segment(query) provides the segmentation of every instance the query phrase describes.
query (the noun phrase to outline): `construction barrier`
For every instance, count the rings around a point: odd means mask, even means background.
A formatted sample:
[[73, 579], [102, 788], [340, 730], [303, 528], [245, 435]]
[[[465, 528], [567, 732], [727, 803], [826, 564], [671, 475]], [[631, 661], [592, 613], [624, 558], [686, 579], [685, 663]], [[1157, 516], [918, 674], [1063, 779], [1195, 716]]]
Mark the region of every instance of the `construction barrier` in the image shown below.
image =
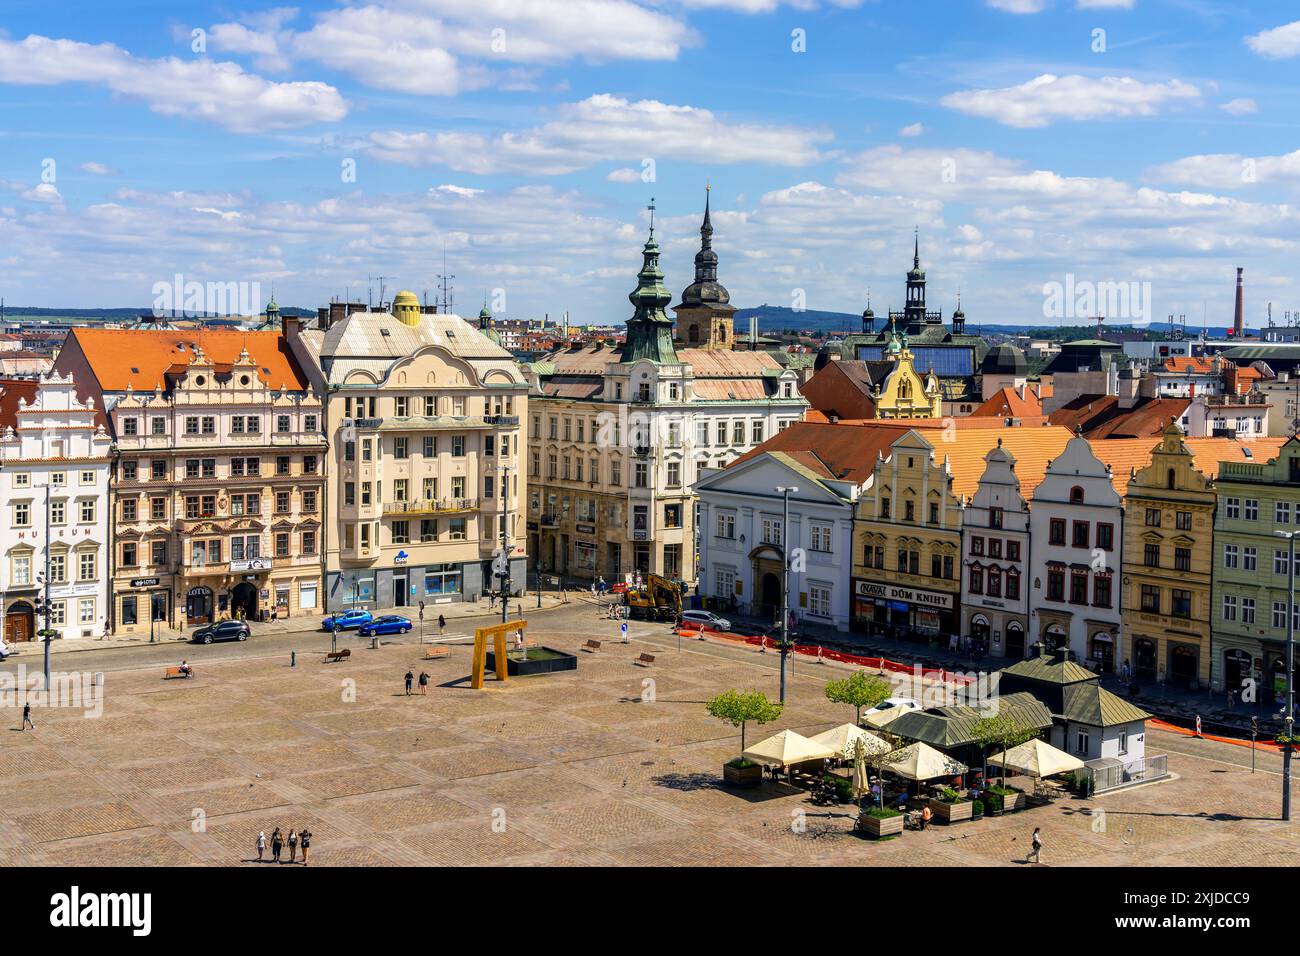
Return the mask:
[[[818, 661], [829, 660], [879, 670], [883, 672], [914, 674], [918, 672], [916, 666], [894, 662], [884, 658], [862, 656], [825, 648], [819, 645], [799, 645], [793, 648], [794, 653], [809, 657], [816, 657]], [[684, 622], [677, 630], [682, 636], [690, 638], [709, 638], [758, 646], [763, 652], [778, 645], [765, 636], [746, 636], [719, 631], [691, 622]], [[953, 673], [941, 668], [921, 668], [919, 672], [922, 678], [943, 683], [965, 686], [973, 682], [969, 675]]]
[[[1198, 736], [1193, 729], [1181, 727], [1153, 717], [1147, 724], [1152, 728], [1194, 738]], [[1251, 748], [1252, 744], [1249, 739], [1242, 739], [1202, 733], [1201, 739]], [[1254, 745], [1258, 749], [1281, 753], [1282, 746], [1271, 740], [1257, 740]]]

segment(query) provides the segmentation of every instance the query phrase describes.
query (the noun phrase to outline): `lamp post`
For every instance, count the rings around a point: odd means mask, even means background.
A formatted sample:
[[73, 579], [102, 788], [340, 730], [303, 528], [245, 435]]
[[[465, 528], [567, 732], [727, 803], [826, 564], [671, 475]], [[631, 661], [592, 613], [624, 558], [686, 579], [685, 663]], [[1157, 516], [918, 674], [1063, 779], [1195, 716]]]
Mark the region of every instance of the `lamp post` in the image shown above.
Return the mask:
[[502, 470], [501, 481], [501, 500], [502, 508], [500, 517], [501, 529], [501, 569], [498, 574], [499, 579], [502, 605], [502, 624], [508, 623], [509, 588], [510, 578], [508, 531], [509, 485], [509, 468], [505, 466]]
[[1286, 663], [1286, 687], [1283, 720], [1285, 740], [1283, 755], [1283, 766], [1282, 819], [1288, 822], [1291, 818], [1291, 775], [1292, 739], [1294, 728], [1294, 683], [1293, 678], [1295, 646], [1294, 642], [1295, 588], [1295, 563], [1296, 559], [1295, 540], [1296, 532], [1285, 532], [1279, 531], [1274, 533], [1289, 540]]
[[787, 678], [787, 663], [790, 646], [788, 633], [789, 621], [788, 596], [789, 582], [789, 551], [787, 543], [789, 539], [789, 497], [791, 493], [797, 493], [799, 489], [793, 486], [783, 486], [775, 488], [783, 497], [783, 514], [781, 550], [783, 563], [780, 628], [780, 700], [783, 704], [786, 700]]

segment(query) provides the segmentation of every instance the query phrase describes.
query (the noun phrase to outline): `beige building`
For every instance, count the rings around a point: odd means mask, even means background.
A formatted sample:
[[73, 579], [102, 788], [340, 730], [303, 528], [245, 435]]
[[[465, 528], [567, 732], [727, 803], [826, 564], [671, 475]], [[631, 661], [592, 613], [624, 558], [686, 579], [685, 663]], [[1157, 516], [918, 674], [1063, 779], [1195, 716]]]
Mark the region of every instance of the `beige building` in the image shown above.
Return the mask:
[[495, 340], [484, 314], [481, 329], [457, 316], [421, 306], [412, 292], [398, 292], [388, 312], [337, 306], [320, 310], [317, 327], [302, 328], [296, 319], [284, 317], [285, 336], [325, 400], [325, 425], [329, 446], [325, 552], [327, 609], [357, 606], [388, 608], [477, 599], [500, 586], [491, 569], [493, 554], [508, 546], [511, 590], [524, 587], [524, 528], [521, 510], [527, 479], [520, 466], [523, 456], [521, 422], [527, 414], [527, 388], [516, 361]]
[[83, 399], [94, 402], [108, 418], [115, 445], [110, 503], [111, 579], [110, 627], [117, 634], [147, 633], [156, 621], [183, 628], [225, 618], [259, 619], [317, 613], [321, 606], [321, 558], [325, 447], [322, 407], [280, 333], [221, 330], [118, 330], [73, 328], [57, 360], [56, 371], [73, 375]]

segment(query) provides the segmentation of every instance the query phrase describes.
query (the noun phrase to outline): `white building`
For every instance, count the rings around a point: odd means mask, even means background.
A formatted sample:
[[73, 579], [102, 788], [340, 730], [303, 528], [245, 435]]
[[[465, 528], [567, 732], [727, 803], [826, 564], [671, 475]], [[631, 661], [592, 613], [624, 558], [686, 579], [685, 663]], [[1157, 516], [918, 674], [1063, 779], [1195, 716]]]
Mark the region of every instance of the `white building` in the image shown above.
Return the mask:
[[976, 492], [964, 511], [962, 554], [962, 633], [982, 639], [992, 655], [1019, 660], [1026, 655], [1029, 620], [1029, 591], [1026, 573], [1030, 554], [1029, 509], [1015, 471], [1016, 459], [1000, 443], [985, 456], [986, 466]]
[[[854, 480], [841, 480], [814, 456], [778, 451], [762, 452], [700, 479], [695, 487], [699, 500], [699, 587], [712, 608], [732, 610], [779, 622], [781, 597], [783, 549], [788, 545], [792, 556], [788, 605], [795, 618], [847, 630], [850, 616], [854, 505], [860, 488]], [[785, 497], [777, 488], [797, 488], [790, 495], [787, 527]]]
[[109, 517], [108, 494], [111, 440], [98, 409], [78, 399], [72, 378], [52, 374], [36, 380], [0, 380], [0, 555], [0, 590], [4, 608], [3, 639], [10, 644], [34, 640], [45, 623], [35, 616], [38, 599], [43, 600], [48, 575], [51, 628], [57, 637], [98, 637], [105, 634], [109, 607]]
[[1079, 659], [1087, 659], [1103, 671], [1116, 670], [1115, 650], [1120, 629], [1120, 594], [1118, 574], [1121, 567], [1122, 511], [1121, 498], [1112, 485], [1110, 470], [1093, 453], [1088, 442], [1077, 434], [1048, 466], [1032, 497], [1030, 528], [1033, 545], [1030, 563], [1030, 632], [1050, 650], [1067, 645]]

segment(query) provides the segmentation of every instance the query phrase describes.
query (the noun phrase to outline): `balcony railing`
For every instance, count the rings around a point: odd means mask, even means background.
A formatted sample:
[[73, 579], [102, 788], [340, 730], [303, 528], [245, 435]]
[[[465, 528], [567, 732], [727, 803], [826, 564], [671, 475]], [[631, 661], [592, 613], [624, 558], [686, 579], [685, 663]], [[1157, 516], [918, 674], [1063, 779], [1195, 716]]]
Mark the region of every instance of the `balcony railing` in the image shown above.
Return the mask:
[[452, 499], [417, 499], [384, 503], [383, 510], [385, 514], [442, 514], [478, 510], [480, 506], [477, 498], [454, 498]]

